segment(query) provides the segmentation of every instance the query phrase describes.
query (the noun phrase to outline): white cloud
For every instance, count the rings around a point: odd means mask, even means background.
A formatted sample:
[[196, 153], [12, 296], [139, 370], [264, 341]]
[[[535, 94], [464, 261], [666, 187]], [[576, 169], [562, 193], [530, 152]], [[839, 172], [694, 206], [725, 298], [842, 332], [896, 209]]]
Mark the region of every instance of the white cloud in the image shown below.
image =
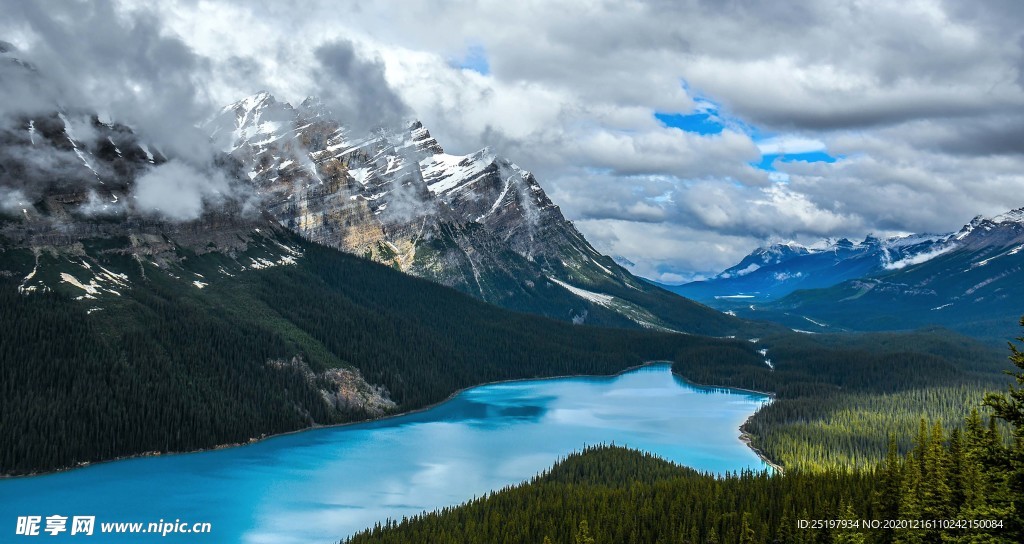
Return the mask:
[[22, 210], [31, 207], [31, 201], [22, 190], [0, 186], [0, 211], [17, 214], [22, 212]]
[[826, 145], [821, 140], [796, 136], [781, 136], [764, 139], [757, 142], [757, 146], [761, 153], [766, 155], [773, 154], [796, 154], [813, 152], [826, 150]]
[[956, 247], [952, 244], [945, 247], [939, 248], [932, 251], [916, 255], [897, 261], [884, 264], [884, 268], [888, 270], [895, 270], [922, 263], [948, 252]]
[[642, 276], [667, 283], [679, 283], [703, 279], [738, 262], [750, 248], [757, 244], [758, 238], [724, 234], [667, 223], [648, 224], [618, 219], [605, 220], [577, 220], [576, 225], [586, 237], [594, 242], [597, 249], [614, 256], [628, 256], [632, 263], [631, 271]]
[[200, 217], [204, 209], [204, 204], [222, 202], [227, 198], [231, 186], [220, 169], [204, 173], [185, 163], [177, 160], [173, 160], [154, 167], [138, 178], [134, 193], [134, 203], [137, 210], [175, 220], [193, 220]]

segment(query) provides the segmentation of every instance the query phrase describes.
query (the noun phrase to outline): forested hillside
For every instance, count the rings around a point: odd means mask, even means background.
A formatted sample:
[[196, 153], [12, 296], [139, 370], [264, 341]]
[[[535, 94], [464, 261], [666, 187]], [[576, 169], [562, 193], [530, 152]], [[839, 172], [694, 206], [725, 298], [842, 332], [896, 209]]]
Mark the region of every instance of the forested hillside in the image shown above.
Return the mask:
[[530, 482], [476, 499], [465, 505], [379, 525], [344, 541], [349, 544], [422, 542], [457, 543], [619, 544], [674, 543], [802, 544], [823, 543], [958, 542], [1018, 543], [1021, 529], [1013, 485], [1007, 471], [1010, 452], [979, 420], [971, 422], [966, 432], [946, 436], [941, 428], [924, 425], [914, 449], [905, 457], [893, 453], [885, 462], [864, 470], [835, 469], [777, 474], [745, 472], [717, 477], [681, 467], [637, 451], [603, 446], [573, 454]]
[[731, 360], [706, 366], [678, 358], [672, 370], [698, 383], [732, 386], [774, 393], [775, 401], [756, 413], [743, 428], [752, 436], [752, 445], [786, 468], [820, 469], [825, 467], [870, 466], [885, 457], [888, 434], [898, 435], [901, 452], [909, 449], [920, 418], [938, 421], [950, 428], [961, 425], [972, 409], [979, 406], [986, 392], [1003, 388], [1008, 381], [1002, 371], [1009, 368], [1002, 350], [938, 329], [911, 333], [888, 333], [825, 335], [790, 334], [761, 339], [755, 344], [774, 367], [751, 365]]
[[[85, 255], [5, 250], [0, 292], [0, 473], [27, 473], [146, 452], [184, 451], [242, 442], [270, 434], [413, 409], [442, 400], [460, 388], [495, 380], [573, 374], [610, 374], [651, 359], [734, 360], [760, 364], [749, 342], [635, 330], [598, 329], [502, 310], [426, 280], [414, 279], [391, 268], [306, 242], [284, 231], [253, 235], [244, 253], [196, 252], [178, 246], [176, 260], [168, 267], [122, 255], [113, 240], [83, 244]], [[24, 275], [42, 287], [26, 297]], [[272, 262], [292, 264], [243, 268], [239, 264]], [[74, 280], [89, 270], [103, 271], [90, 280]], [[68, 277], [93, 291], [84, 291], [68, 284]], [[291, 248], [283, 258], [272, 254], [282, 247]], [[125, 286], [99, 283], [110, 276]]]
[[[1024, 538], [1024, 391], [1020, 388], [985, 399], [995, 417], [989, 419], [972, 409], [961, 430], [919, 420], [917, 432], [908, 437], [889, 437], [885, 459], [869, 466], [732, 474], [718, 477], [684, 468], [639, 452], [612, 447], [593, 448], [572, 455], [529, 482], [472, 501], [464, 505], [401, 520], [390, 520], [344, 541], [349, 544], [414, 542], [505, 543], [523, 542], [592, 544], [609, 543], [894, 543], [967, 542], [1018, 543]], [[904, 456], [898, 452], [899, 438], [911, 439], [913, 446]], [[997, 419], [1011, 427], [1012, 441], [1001, 435]], [[1024, 372], [1024, 356], [1014, 349], [1011, 359]], [[1017, 374], [1017, 385], [1024, 385], [1023, 372]]]

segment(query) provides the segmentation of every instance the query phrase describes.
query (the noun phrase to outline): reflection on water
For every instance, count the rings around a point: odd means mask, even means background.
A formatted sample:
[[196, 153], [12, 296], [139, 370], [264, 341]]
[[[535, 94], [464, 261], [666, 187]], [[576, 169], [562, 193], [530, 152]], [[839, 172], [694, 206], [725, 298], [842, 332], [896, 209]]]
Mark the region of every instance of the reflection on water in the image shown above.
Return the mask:
[[[668, 365], [654, 365], [609, 378], [571, 378], [494, 384], [465, 391], [452, 400], [425, 411], [371, 423], [323, 429], [273, 438], [253, 445], [210, 452], [119, 461], [53, 475], [0, 481], [0, 530], [12, 534], [18, 515], [96, 515], [97, 523], [114, 521], [141, 522], [176, 520], [213, 523], [213, 534], [104, 535], [103, 542], [264, 543], [331, 542], [389, 517], [398, 518], [463, 501], [527, 479], [583, 445], [612, 442], [649, 451], [700, 470], [720, 472], [765, 466], [738, 438], [738, 426], [768, 399], [758, 394], [691, 386], [670, 373]], [[81, 535], [51, 537], [43, 532], [46, 542], [79, 542]]]

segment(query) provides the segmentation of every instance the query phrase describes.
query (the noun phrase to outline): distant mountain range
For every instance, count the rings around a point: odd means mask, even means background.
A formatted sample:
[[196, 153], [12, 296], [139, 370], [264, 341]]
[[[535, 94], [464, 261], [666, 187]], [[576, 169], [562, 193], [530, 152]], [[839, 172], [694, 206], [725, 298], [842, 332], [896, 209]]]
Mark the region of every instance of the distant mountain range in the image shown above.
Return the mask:
[[881, 239], [870, 237], [857, 244], [848, 240], [830, 240], [808, 247], [792, 243], [760, 247], [737, 264], [709, 280], [665, 288], [736, 315], [772, 320], [796, 329], [817, 332], [849, 330], [895, 330], [940, 325], [978, 337], [1005, 339], [1017, 333], [1014, 325], [1024, 312], [1024, 284], [1020, 281], [1024, 258], [1024, 207], [990, 218], [978, 216], [955, 233], [936, 235], [916, 235]]

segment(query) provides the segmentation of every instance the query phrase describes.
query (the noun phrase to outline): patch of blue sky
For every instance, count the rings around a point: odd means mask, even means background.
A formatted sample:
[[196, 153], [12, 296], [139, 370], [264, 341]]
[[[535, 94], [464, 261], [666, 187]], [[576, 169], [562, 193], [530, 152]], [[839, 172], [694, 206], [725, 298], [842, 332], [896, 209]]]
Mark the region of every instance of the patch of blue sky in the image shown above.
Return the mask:
[[841, 155], [833, 156], [825, 151], [815, 151], [814, 152], [787, 154], [782, 156], [782, 162], [819, 162], [834, 163], [839, 159], [844, 158]]
[[760, 162], [750, 162], [751, 165], [762, 170], [772, 172], [776, 171], [775, 164], [777, 160], [784, 163], [799, 162], [819, 162], [834, 163], [843, 156], [832, 156], [823, 150], [817, 151], [798, 153], [777, 153], [763, 154]]
[[694, 113], [690, 114], [668, 113], [655, 113], [655, 117], [663, 124], [668, 127], [677, 128], [684, 131], [704, 135], [721, 133], [725, 127], [717, 117], [709, 113]]
[[711, 135], [718, 134], [727, 129], [746, 134], [755, 140], [766, 137], [759, 129], [740, 120], [722, 114], [720, 105], [706, 98], [698, 96], [694, 98], [694, 111], [689, 113], [667, 112], [655, 112], [654, 117], [665, 126], [679, 129], [688, 132], [704, 135]]
[[[665, 126], [704, 136], [718, 134], [727, 129], [744, 133], [761, 149], [761, 160], [750, 162], [751, 166], [772, 173], [777, 173], [775, 164], [794, 162], [820, 162], [833, 163], [844, 157], [829, 154], [824, 143], [818, 140], [795, 136], [768, 133], [739, 119], [723, 114], [719, 104], [705, 97], [697, 95], [694, 99], [694, 110], [688, 113], [668, 112], [655, 112], [654, 117]], [[789, 177], [778, 172], [777, 178], [781, 179]], [[689, 93], [693, 93], [683, 81], [683, 87]]]
[[485, 48], [481, 45], [472, 45], [467, 48], [465, 55], [462, 58], [449, 60], [449, 65], [455, 68], [471, 70], [483, 75], [490, 75], [490, 67]]

